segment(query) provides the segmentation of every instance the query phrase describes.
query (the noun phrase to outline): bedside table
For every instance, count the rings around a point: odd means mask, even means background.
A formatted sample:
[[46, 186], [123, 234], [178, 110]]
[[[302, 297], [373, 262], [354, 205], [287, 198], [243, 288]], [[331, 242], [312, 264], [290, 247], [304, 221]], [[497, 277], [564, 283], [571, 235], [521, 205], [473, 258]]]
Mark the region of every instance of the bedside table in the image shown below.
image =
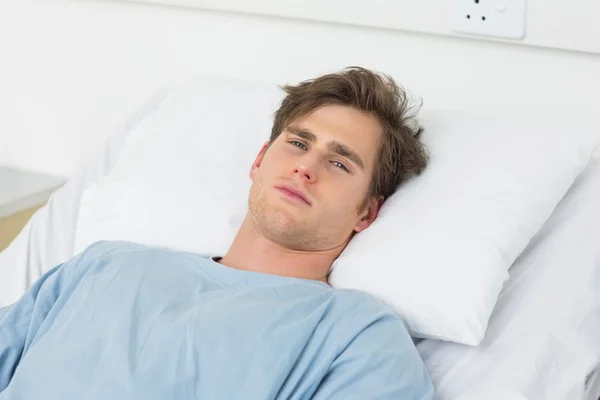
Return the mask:
[[6, 248], [25, 225], [36, 210], [45, 204], [53, 192], [62, 185], [65, 181], [59, 178], [8, 167], [4, 167], [0, 166], [0, 251]]

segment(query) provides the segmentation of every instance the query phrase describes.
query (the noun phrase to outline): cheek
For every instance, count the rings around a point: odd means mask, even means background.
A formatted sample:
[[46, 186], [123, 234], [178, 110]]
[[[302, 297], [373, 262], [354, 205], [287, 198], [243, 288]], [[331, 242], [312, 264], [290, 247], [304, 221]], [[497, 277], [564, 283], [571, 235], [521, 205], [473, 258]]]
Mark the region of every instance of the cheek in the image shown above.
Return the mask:
[[253, 172], [254, 176], [254, 180], [255, 182], [264, 181], [267, 179], [273, 169], [272, 162], [270, 158], [265, 157], [262, 161], [259, 167], [254, 170]]
[[337, 190], [337, 196], [346, 198], [350, 202], [354, 199], [362, 198], [368, 189], [367, 185], [363, 182], [359, 182], [355, 180], [350, 180], [344, 184], [343, 187]]
[[355, 186], [349, 186], [342, 189], [338, 185], [334, 190], [328, 191], [325, 210], [323, 211], [334, 220], [343, 220], [351, 218], [354, 218], [356, 208], [363, 198], [362, 194], [362, 190]]
[[363, 203], [368, 192], [368, 187], [365, 183], [358, 185], [353, 185], [350, 189], [346, 194], [346, 201], [344, 202], [345, 208], [346, 212], [351, 213], [352, 217], [355, 217], [357, 212], [357, 207]]
[[275, 174], [281, 167], [283, 162], [286, 159], [279, 154], [281, 153], [275, 150], [277, 149], [271, 149], [265, 156], [261, 164], [261, 173], [263, 176], [267, 176]]

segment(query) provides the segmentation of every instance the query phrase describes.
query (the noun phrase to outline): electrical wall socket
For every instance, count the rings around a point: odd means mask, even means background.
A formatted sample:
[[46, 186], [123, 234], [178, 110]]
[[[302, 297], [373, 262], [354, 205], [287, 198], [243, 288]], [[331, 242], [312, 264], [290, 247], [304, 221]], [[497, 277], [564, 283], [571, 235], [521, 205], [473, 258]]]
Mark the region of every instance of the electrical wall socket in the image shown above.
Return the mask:
[[527, 11], [526, 0], [446, 0], [449, 23], [450, 29], [457, 32], [478, 35], [512, 39], [523, 39], [526, 31], [526, 17]]

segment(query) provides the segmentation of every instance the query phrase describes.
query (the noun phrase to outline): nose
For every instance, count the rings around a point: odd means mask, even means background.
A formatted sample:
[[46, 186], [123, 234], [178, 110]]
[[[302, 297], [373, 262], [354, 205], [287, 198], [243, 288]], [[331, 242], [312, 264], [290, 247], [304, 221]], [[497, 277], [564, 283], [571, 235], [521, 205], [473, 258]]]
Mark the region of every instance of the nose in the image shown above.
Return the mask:
[[309, 168], [305, 163], [299, 163], [294, 169], [294, 175], [297, 175], [300, 180], [309, 183], [316, 181], [316, 174], [313, 168]]

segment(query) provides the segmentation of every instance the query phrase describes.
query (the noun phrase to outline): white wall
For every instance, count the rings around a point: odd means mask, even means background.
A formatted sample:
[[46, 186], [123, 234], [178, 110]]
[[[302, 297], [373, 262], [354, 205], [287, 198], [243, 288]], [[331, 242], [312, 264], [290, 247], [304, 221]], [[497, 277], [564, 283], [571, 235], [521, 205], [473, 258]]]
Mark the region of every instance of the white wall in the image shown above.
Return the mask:
[[[454, 32], [448, 23], [449, 15], [457, 10], [461, 18], [467, 14], [482, 15], [486, 0], [478, 4], [471, 0], [283, 0], [128, 0], [149, 3], [175, 5], [225, 11], [235, 11], [255, 14], [290, 17], [300, 19], [322, 21], [434, 34], [465, 37], [465, 35]], [[518, 40], [501, 40], [517, 45], [527, 45], [579, 51], [600, 54], [600, 1], [594, 0], [502, 0], [506, 7], [505, 14], [521, 1], [526, 3], [527, 17], [526, 36]], [[494, 19], [501, 19], [504, 13], [487, 13], [487, 25]], [[484, 24], [477, 18], [472, 18], [470, 24]], [[488, 37], [477, 37], [482, 40], [498, 40]]]
[[600, 87], [600, 56], [410, 33], [275, 19], [263, 17], [188, 10], [121, 2], [72, 0], [5, 0], [0, 3], [0, 163], [66, 176], [71, 176], [81, 164], [147, 96], [166, 83], [199, 73], [258, 79], [275, 83], [292, 82], [351, 65], [361, 65], [389, 73], [409, 89], [423, 98], [426, 107], [477, 109], [535, 108], [566, 113], [573, 109], [597, 112]]

